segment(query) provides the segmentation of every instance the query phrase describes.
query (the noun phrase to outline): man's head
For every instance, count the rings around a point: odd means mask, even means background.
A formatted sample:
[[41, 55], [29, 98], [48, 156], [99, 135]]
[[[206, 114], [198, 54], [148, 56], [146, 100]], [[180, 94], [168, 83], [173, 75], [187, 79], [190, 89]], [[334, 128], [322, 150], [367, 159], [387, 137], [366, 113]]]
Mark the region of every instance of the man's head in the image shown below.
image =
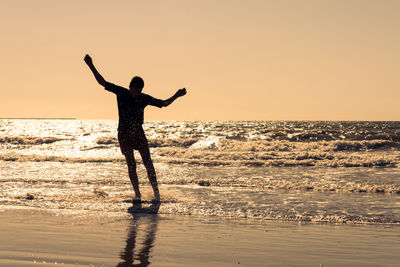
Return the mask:
[[142, 78], [138, 76], [134, 76], [136, 77], [133, 77], [130, 83], [129, 87], [133, 94], [135, 95], [139, 95], [141, 92], [144, 86], [144, 82]]

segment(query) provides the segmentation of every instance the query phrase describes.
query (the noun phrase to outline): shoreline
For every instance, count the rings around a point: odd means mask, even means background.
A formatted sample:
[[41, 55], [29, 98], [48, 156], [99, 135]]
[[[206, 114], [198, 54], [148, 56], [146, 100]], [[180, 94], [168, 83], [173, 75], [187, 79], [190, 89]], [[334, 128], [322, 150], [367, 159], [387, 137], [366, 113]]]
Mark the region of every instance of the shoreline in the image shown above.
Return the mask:
[[[363, 222], [359, 221], [340, 221], [318, 220], [311, 220], [270, 218], [248, 217], [238, 217], [222, 215], [200, 214], [195, 213], [191, 214], [176, 212], [177, 213], [159, 212], [155, 215], [169, 217], [189, 217], [195, 220], [211, 220], [229, 222], [243, 221], [249, 224], [275, 224], [273, 223], [282, 224], [298, 224], [322, 226], [369, 226], [400, 227], [400, 222], [371, 222], [367, 221]], [[0, 217], [5, 213], [17, 213], [40, 214], [47, 216], [63, 217], [74, 216], [78, 220], [82, 220], [93, 217], [95, 214], [97, 219], [104, 219], [109, 220], [114, 219], [123, 220], [130, 219], [132, 214], [136, 212], [132, 211], [132, 207], [129, 207], [126, 212], [119, 211], [117, 212], [103, 211], [79, 210], [57, 209], [48, 209], [24, 206], [14, 206], [12, 207], [3, 207], [0, 211]], [[146, 206], [140, 210], [144, 210], [144, 212], [138, 211], [135, 213], [142, 214], [154, 214], [154, 211], [147, 211], [150, 201], [149, 199], [142, 202]], [[126, 200], [122, 202], [128, 203]]]

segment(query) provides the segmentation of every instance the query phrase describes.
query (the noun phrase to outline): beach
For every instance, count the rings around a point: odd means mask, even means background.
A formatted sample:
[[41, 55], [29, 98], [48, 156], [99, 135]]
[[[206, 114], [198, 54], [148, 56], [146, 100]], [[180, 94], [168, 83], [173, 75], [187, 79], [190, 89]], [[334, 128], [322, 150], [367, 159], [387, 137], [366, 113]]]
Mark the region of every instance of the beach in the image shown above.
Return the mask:
[[1, 240], [0, 245], [0, 266], [149, 266], [324, 266], [398, 266], [399, 259], [400, 233], [399, 225], [354, 225], [264, 221], [254, 220], [221, 219], [213, 217], [206, 218], [191, 216], [145, 214], [131, 214], [129, 218], [113, 218], [100, 216], [95, 213], [88, 213], [83, 216], [58, 216], [42, 211], [14, 211], [1, 212], [0, 217]]
[[154, 206], [151, 201], [153, 196], [144, 167], [138, 154], [138, 173], [143, 202], [141, 207], [132, 206], [133, 192], [123, 157], [120, 152], [116, 138], [116, 120], [33, 120], [1, 119], [0, 124], [0, 225], [1, 229], [0, 266], [45, 266], [62, 264], [68, 266], [116, 266], [145, 266], [397, 266], [399, 261], [400, 199], [400, 153], [400, 122], [327, 122], [299, 121], [295, 122], [253, 121], [232, 122], [228, 121], [148, 121], [144, 125], [160, 187], [161, 205]]

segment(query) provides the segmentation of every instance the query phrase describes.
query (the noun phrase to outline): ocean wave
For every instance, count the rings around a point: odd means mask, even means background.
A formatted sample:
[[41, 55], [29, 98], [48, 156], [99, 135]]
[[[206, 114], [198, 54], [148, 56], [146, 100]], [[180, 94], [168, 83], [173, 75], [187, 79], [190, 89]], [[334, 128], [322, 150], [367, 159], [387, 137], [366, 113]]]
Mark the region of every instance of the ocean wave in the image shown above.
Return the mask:
[[[150, 148], [167, 147], [190, 147], [190, 146], [198, 141], [198, 139], [191, 138], [189, 139], [180, 139], [160, 138], [152, 138], [148, 140], [149, 146]], [[103, 145], [119, 145], [118, 139], [114, 137], [98, 137], [95, 141], [96, 144]]]
[[195, 143], [188, 148], [170, 147], [160, 148], [154, 151], [157, 158], [170, 163], [180, 164], [217, 165], [260, 166], [282, 167], [295, 166], [314, 166], [337, 167], [397, 167], [400, 160], [398, 152], [398, 143], [380, 140], [368, 141], [348, 141], [316, 142], [311, 143], [307, 142], [271, 141], [262, 140], [254, 141], [247, 141], [229, 140], [222, 138], [209, 138]]
[[194, 143], [190, 146], [190, 148], [195, 149], [207, 149], [212, 150], [219, 149], [220, 145], [219, 145], [221, 138], [222, 137], [213, 136], [209, 136], [209, 137], [202, 139], [199, 140]]
[[398, 142], [389, 141], [385, 140], [375, 140], [371, 141], [363, 141], [359, 142], [355, 141], [338, 141], [334, 143], [334, 151], [350, 151], [369, 150], [377, 150], [395, 148], [400, 148], [400, 143]]
[[375, 150], [396, 149], [400, 149], [400, 142], [396, 142], [384, 140], [375, 140], [353, 141], [333, 141], [303, 142], [277, 141], [260, 140], [250, 141], [243, 141], [220, 139], [218, 143], [216, 143], [216, 148], [221, 150], [232, 151], [291, 151], [304, 150], [304, 148], [311, 149], [318, 149], [322, 151], [346, 151]]
[[11, 153], [12, 154], [0, 154], [0, 160], [5, 161], [31, 162], [59, 162], [82, 163], [88, 163], [92, 162], [94, 163], [115, 162], [122, 162], [126, 161], [122, 158], [96, 158], [92, 157], [84, 158], [77, 158], [60, 156], [44, 155], [27, 155]]
[[[248, 151], [227, 151], [190, 149], [178, 147], [162, 147], [152, 152], [153, 161], [157, 163], [166, 163], [182, 165], [223, 166], [273, 167], [313, 166], [325, 167], [399, 167], [400, 157], [395, 154], [391, 154], [368, 152], [344, 152], [340, 151], [336, 152], [314, 151], [296, 151], [292, 152], [266, 151], [262, 152]], [[125, 162], [123, 157], [119, 152], [113, 157], [95, 157], [91, 156], [81, 157], [72, 157], [49, 155], [29, 155], [14, 153], [5, 153], [0, 155], [0, 161], [37, 162], [58, 162], [87, 163], [92, 162], [96, 163], [109, 162]], [[141, 159], [139, 156], [136, 161], [141, 164]]]
[[396, 142], [400, 141], [400, 133], [375, 133], [367, 132], [365, 133], [361, 132], [330, 130], [309, 130], [305, 132], [300, 132], [284, 130], [285, 131], [279, 131], [269, 135], [270, 139], [275, 140], [286, 140], [294, 142], [304, 142], [327, 141], [335, 141], [340, 140], [353, 141], [376, 140], [383, 140]]
[[98, 137], [95, 141], [96, 144], [103, 145], [109, 145], [113, 144], [114, 145], [118, 144], [118, 139], [114, 137], [109, 137], [101, 136], [103, 137]]
[[[149, 137], [148, 139], [150, 148], [187, 148], [193, 150], [207, 150], [237, 152], [235, 151], [266, 152], [272, 151], [281, 152], [290, 152], [310, 150], [331, 151], [335, 152], [342, 151], [351, 151], [355, 152], [362, 151], [400, 150], [400, 141], [396, 141], [395, 135], [390, 135], [390, 138], [384, 139], [376, 139], [372, 138], [368, 135], [362, 140], [342, 140], [331, 139], [328, 142], [326, 137], [322, 141], [317, 138], [311, 142], [310, 140], [302, 141], [297, 140], [293, 141], [293, 136], [279, 140], [273, 139], [260, 135], [253, 138], [249, 138], [239, 134], [234, 135], [228, 134], [229, 135], [191, 136], [178, 138], [162, 137]], [[65, 141], [65, 147], [79, 145], [86, 146], [83, 150], [87, 149], [88, 141], [98, 145], [89, 149], [107, 149], [113, 146], [119, 146], [118, 139], [112, 136], [104, 136], [98, 137], [94, 140], [86, 139], [81, 140], [76, 137], [69, 138], [47, 137], [14, 137], [6, 136], [0, 138], [0, 144], [23, 145], [37, 145], [50, 144], [61, 141]], [[389, 136], [384, 134], [374, 136], [382, 138]]]
[[0, 143], [6, 144], [25, 145], [35, 145], [50, 144], [58, 141], [62, 141], [66, 139], [62, 138], [50, 137], [9, 137], [5, 136], [7, 137], [0, 137]]
[[[319, 149], [325, 151], [351, 151], [374, 150], [400, 149], [400, 142], [384, 140], [343, 141], [327, 141], [305, 142], [278, 141], [266, 140], [251, 140], [217, 136], [211, 136], [204, 138], [149, 138], [149, 147], [154, 148], [177, 147], [204, 150], [237, 151], [249, 151], [253, 152], [274, 151], [291, 151], [302, 150], [305, 148]], [[118, 145], [118, 141], [117, 138], [111, 137], [98, 137], [95, 142], [100, 145]]]
[[186, 139], [174, 139], [156, 138], [152, 138], [154, 139], [149, 139], [149, 146], [150, 148], [167, 147], [182, 147], [186, 148], [191, 146], [197, 142], [199, 140], [194, 138]]
[[361, 158], [357, 157], [333, 156], [331, 155], [325, 158], [323, 158], [317, 155], [308, 155], [296, 156], [293, 158], [276, 158], [272, 155], [270, 159], [267, 157], [256, 159], [252, 156], [246, 155], [237, 155], [239, 154], [230, 155], [233, 153], [221, 154], [194, 155], [194, 154], [187, 155], [183, 154], [175, 154], [176, 157], [171, 157], [163, 159], [158, 159], [159, 162], [165, 162], [173, 164], [184, 164], [210, 166], [237, 166], [260, 167], [287, 167], [306, 166], [329, 167], [335, 168], [342, 167], [397, 167], [399, 160], [396, 158], [383, 156], [372, 156], [374, 157], [365, 156]]

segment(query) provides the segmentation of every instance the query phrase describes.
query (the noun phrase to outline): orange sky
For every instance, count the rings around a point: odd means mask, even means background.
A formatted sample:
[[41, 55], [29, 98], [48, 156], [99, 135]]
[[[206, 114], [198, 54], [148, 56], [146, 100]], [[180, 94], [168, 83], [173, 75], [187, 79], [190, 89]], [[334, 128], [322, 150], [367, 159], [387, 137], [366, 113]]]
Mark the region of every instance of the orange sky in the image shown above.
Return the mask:
[[187, 87], [188, 95], [162, 110], [152, 107], [146, 109], [145, 118], [157, 120], [167, 119], [186, 120], [400, 120], [399, 100], [400, 96], [400, 1], [376, 0], [291, 1], [281, 0], [272, 1], [210, 0], [108, 1], [0, 0], [1, 55], [0, 76], [0, 117], [69, 117], [97, 119], [117, 119], [116, 97], [100, 87], [82, 60], [85, 53], [89, 53], [106, 80], [126, 87], [133, 75], [141, 75], [145, 81], [144, 92], [159, 98], [169, 98], [178, 88]]

